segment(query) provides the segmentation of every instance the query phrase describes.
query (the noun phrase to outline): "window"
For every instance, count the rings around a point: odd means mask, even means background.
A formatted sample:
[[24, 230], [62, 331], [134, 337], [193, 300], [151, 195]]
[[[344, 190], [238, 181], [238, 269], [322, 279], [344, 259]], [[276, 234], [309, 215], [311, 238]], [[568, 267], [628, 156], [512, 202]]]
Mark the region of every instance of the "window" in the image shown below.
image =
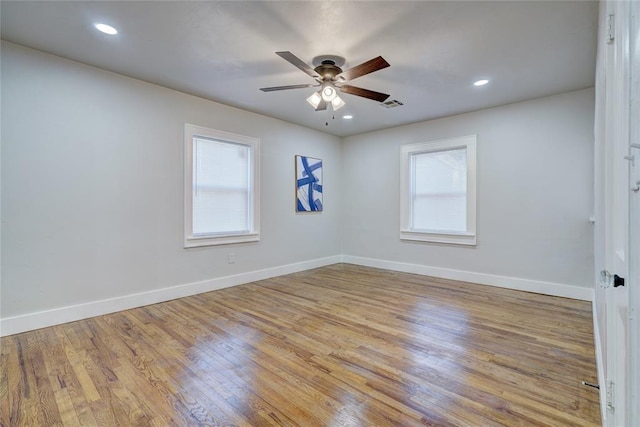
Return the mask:
[[259, 139], [237, 135], [187, 124], [185, 124], [185, 247], [203, 246], [258, 241], [259, 235]]
[[401, 146], [401, 227], [400, 236], [402, 240], [411, 240], [469, 245], [476, 245], [476, 135], [462, 137], [416, 144]]

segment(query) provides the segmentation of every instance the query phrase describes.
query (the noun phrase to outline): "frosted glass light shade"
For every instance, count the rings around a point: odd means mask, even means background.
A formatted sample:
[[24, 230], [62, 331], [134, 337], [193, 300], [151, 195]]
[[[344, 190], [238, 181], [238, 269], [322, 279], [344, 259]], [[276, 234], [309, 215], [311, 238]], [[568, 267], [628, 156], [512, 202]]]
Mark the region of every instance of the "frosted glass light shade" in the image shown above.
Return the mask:
[[340, 97], [336, 95], [336, 96], [331, 102], [334, 111], [335, 111], [341, 108], [345, 105], [345, 103]]
[[323, 87], [322, 92], [322, 98], [327, 102], [331, 102], [336, 98], [337, 94], [335, 88], [331, 85], [327, 85]]
[[311, 96], [307, 98], [307, 102], [316, 110], [322, 98], [320, 94], [320, 91], [316, 92], [314, 92]]

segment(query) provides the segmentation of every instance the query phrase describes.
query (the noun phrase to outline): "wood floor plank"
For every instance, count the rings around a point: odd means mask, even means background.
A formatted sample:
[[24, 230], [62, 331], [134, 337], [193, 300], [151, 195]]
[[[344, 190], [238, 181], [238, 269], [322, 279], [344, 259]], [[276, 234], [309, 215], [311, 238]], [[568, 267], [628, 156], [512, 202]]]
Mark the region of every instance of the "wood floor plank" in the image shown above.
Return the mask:
[[598, 392], [579, 383], [583, 381], [596, 382], [591, 303], [468, 283], [343, 264], [338, 264], [8, 337], [0, 340], [0, 426], [62, 425], [219, 426], [413, 426], [600, 426]]

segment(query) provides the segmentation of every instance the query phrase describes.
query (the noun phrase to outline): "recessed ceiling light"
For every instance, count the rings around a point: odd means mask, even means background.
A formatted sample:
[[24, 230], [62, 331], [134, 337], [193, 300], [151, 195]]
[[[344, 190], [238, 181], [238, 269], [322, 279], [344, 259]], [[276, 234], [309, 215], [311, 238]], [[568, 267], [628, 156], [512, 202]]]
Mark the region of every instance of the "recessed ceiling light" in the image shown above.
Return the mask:
[[474, 86], [482, 86], [487, 84], [488, 82], [489, 84], [489, 80], [483, 79], [481, 80], [477, 80], [479, 81], [474, 82]]
[[353, 118], [353, 116], [351, 115], [345, 115], [344, 114], [343, 119], [349, 120]]
[[118, 32], [114, 27], [101, 23], [95, 23], [94, 25], [96, 29], [102, 32], [103, 33], [110, 35], [114, 35], [118, 33]]

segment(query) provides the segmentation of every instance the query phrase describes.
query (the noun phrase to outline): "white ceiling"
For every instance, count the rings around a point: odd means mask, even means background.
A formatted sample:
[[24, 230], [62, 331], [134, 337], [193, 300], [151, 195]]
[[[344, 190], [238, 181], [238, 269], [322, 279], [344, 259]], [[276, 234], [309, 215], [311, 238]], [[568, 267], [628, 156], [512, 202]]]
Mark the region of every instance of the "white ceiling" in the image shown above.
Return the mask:
[[[594, 86], [598, 2], [591, 1], [373, 1], [291, 1], [167, 2], [85, 1], [1, 1], [0, 8], [2, 39], [237, 107], [342, 136], [462, 113], [537, 97]], [[290, 51], [309, 64], [318, 55], [337, 55], [346, 58], [345, 70], [381, 54], [392, 66], [355, 80], [349, 84], [388, 94], [405, 105], [387, 110], [375, 101], [344, 94], [346, 106], [334, 114], [330, 111], [317, 112], [304, 101], [315, 89], [301, 89], [263, 93], [261, 87], [314, 83], [313, 79], [276, 55], [275, 51]], [[106, 22], [120, 31], [115, 37], [99, 33], [92, 27], [94, 22]], [[473, 81], [483, 78], [492, 80], [486, 87], [473, 87]], [[353, 120], [342, 120], [343, 114], [353, 114]]]

